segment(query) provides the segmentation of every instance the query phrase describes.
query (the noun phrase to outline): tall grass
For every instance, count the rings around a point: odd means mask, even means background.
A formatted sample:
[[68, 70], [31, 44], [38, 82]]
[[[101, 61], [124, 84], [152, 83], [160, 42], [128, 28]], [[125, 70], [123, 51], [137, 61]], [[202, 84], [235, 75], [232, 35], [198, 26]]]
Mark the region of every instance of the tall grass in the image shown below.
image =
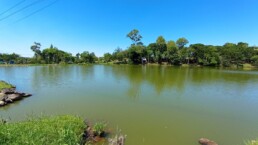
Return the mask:
[[32, 145], [62, 145], [60, 144], [73, 145], [80, 144], [85, 126], [83, 119], [73, 116], [57, 116], [55, 117], [44, 117], [29, 119], [26, 121], [14, 123], [10, 123], [0, 122], [0, 144], [3, 145], [27, 145], [25, 144]]
[[246, 142], [245, 145], [258, 145], [258, 139], [256, 140], [254, 140]]

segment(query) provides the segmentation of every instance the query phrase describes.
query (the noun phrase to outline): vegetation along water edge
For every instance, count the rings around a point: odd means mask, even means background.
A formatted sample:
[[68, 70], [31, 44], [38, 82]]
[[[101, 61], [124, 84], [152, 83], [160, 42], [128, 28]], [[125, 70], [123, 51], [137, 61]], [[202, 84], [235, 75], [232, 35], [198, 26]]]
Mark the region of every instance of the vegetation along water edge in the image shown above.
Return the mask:
[[132, 41], [132, 44], [125, 49], [119, 47], [115, 49], [113, 53], [108, 52], [101, 56], [97, 57], [94, 52], [85, 51], [80, 53], [79, 52], [74, 55], [72, 53], [66, 52], [51, 44], [49, 47], [42, 50], [41, 43], [35, 42], [29, 47], [34, 53], [34, 57], [23, 57], [16, 53], [8, 54], [0, 52], [0, 65], [4, 66], [7, 64], [73, 64], [98, 63], [127, 64], [141, 64], [143, 63], [177, 65], [185, 65], [214, 66], [245, 68], [250, 69], [258, 67], [258, 46], [249, 46], [249, 44], [244, 42], [232, 43], [228, 42], [221, 46], [208, 45], [200, 43], [188, 45], [189, 41], [185, 37], [179, 38], [175, 41], [171, 40], [167, 40], [162, 36], [158, 36], [155, 42], [145, 45], [142, 41], [142, 36], [138, 29], [134, 29], [125, 36]]

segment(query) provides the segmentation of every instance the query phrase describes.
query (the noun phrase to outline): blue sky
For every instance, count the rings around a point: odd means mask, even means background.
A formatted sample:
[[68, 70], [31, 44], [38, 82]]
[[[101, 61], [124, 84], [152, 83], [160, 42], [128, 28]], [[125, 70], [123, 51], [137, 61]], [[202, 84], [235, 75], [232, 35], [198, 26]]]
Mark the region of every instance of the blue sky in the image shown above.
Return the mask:
[[[106, 52], [112, 52], [118, 47], [125, 49], [132, 43], [125, 35], [134, 28], [138, 29], [143, 37], [142, 41], [145, 45], [155, 41], [157, 37], [161, 35], [167, 40], [176, 40], [180, 37], [184, 37], [188, 39], [191, 44], [198, 43], [217, 45], [222, 45], [227, 42], [231, 42], [236, 43], [240, 41], [246, 42], [252, 45], [258, 45], [258, 0], [158, 0], [56, 0], [18, 0], [0, 0], [0, 53], [17, 53], [23, 56], [34, 56], [30, 48], [34, 41], [42, 43], [42, 49], [49, 47], [52, 44], [62, 50], [69, 52], [75, 55], [78, 52], [88, 51], [93, 52], [98, 56], [102, 56]], [[20, 4], [14, 8], [6, 12], [4, 12], [19, 2]], [[21, 9], [34, 2], [36, 3], [27, 8]], [[36, 11], [35, 15], [30, 14]], [[56, 2], [49, 6], [52, 2]]]

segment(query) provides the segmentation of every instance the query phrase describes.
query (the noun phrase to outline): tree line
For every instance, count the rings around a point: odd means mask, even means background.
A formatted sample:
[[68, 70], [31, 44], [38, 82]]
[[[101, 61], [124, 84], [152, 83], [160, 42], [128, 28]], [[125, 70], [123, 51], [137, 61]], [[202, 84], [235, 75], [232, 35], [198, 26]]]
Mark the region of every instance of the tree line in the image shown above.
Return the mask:
[[11, 62], [19, 64], [56, 64], [83, 63], [107, 63], [114, 62], [112, 63], [135, 64], [139, 64], [143, 63], [143, 60], [149, 63], [168, 64], [174, 65], [191, 64], [207, 66], [226, 66], [236, 65], [238, 66], [247, 63], [258, 66], [258, 47], [253, 46], [249, 46], [248, 43], [242, 42], [236, 43], [226, 43], [222, 46], [206, 45], [200, 43], [194, 44], [187, 46], [189, 42], [186, 38], [180, 38], [175, 41], [172, 40], [166, 41], [163, 36], [159, 36], [155, 42], [146, 45], [141, 41], [143, 37], [142, 37], [137, 29], [134, 29], [126, 35], [132, 42], [132, 43], [127, 49], [123, 50], [120, 48], [115, 49], [113, 53], [105, 53], [102, 57], [98, 57], [92, 52], [85, 51], [81, 53], [77, 53], [74, 57], [71, 53], [63, 51], [52, 45], [48, 48], [41, 50], [41, 43], [36, 42], [29, 48], [34, 52], [34, 56], [30, 58], [22, 57], [19, 55], [14, 53], [12, 54], [8, 54], [0, 53], [0, 63], [11, 63]]
[[146, 58], [147, 62], [152, 63], [157, 63], [161, 64], [164, 63], [173, 65], [192, 64], [207, 66], [220, 66], [241, 65], [245, 63], [249, 63], [258, 66], [258, 47], [253, 46], [249, 46], [248, 43], [240, 42], [236, 44], [232, 43], [226, 43], [222, 46], [205, 45], [200, 43], [194, 44], [187, 46], [189, 42], [186, 38], [180, 38], [175, 41], [172, 40], [166, 41], [163, 36], [159, 36], [156, 40], [156, 42], [151, 43], [146, 46], [141, 41], [142, 37], [136, 28], [127, 34], [127, 37], [132, 40], [132, 44], [125, 50], [118, 48], [112, 53], [105, 53], [102, 59], [105, 62], [110, 62], [115, 61], [119, 63], [127, 63], [138, 64], [142, 63], [143, 58]]

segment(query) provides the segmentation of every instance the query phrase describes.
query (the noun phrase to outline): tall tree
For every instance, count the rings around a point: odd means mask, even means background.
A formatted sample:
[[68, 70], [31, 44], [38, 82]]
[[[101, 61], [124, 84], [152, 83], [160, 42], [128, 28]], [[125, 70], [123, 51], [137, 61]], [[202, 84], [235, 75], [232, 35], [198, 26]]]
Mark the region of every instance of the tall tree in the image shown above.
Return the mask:
[[157, 44], [159, 45], [166, 44], [166, 41], [164, 37], [163, 36], [159, 36], [156, 41]]
[[158, 45], [158, 50], [155, 51], [157, 51], [156, 54], [158, 62], [158, 63], [162, 63], [162, 62], [165, 58], [166, 54], [165, 56], [165, 52], [167, 49], [166, 41], [163, 36], [159, 36], [156, 41], [157, 47]]
[[126, 36], [132, 40], [134, 46], [135, 45], [143, 45], [143, 43], [141, 41], [142, 37], [139, 33], [139, 30], [135, 29], [133, 29], [133, 30], [129, 32]]
[[183, 38], [179, 38], [176, 42], [177, 45], [179, 49], [185, 48], [184, 47], [185, 45], [189, 43], [189, 42], [186, 38], [182, 37]]
[[31, 46], [31, 49], [34, 53], [34, 55], [37, 61], [39, 58], [40, 55], [41, 57], [41, 52], [40, 47], [41, 49], [41, 44], [37, 42], [33, 42], [35, 43]]

